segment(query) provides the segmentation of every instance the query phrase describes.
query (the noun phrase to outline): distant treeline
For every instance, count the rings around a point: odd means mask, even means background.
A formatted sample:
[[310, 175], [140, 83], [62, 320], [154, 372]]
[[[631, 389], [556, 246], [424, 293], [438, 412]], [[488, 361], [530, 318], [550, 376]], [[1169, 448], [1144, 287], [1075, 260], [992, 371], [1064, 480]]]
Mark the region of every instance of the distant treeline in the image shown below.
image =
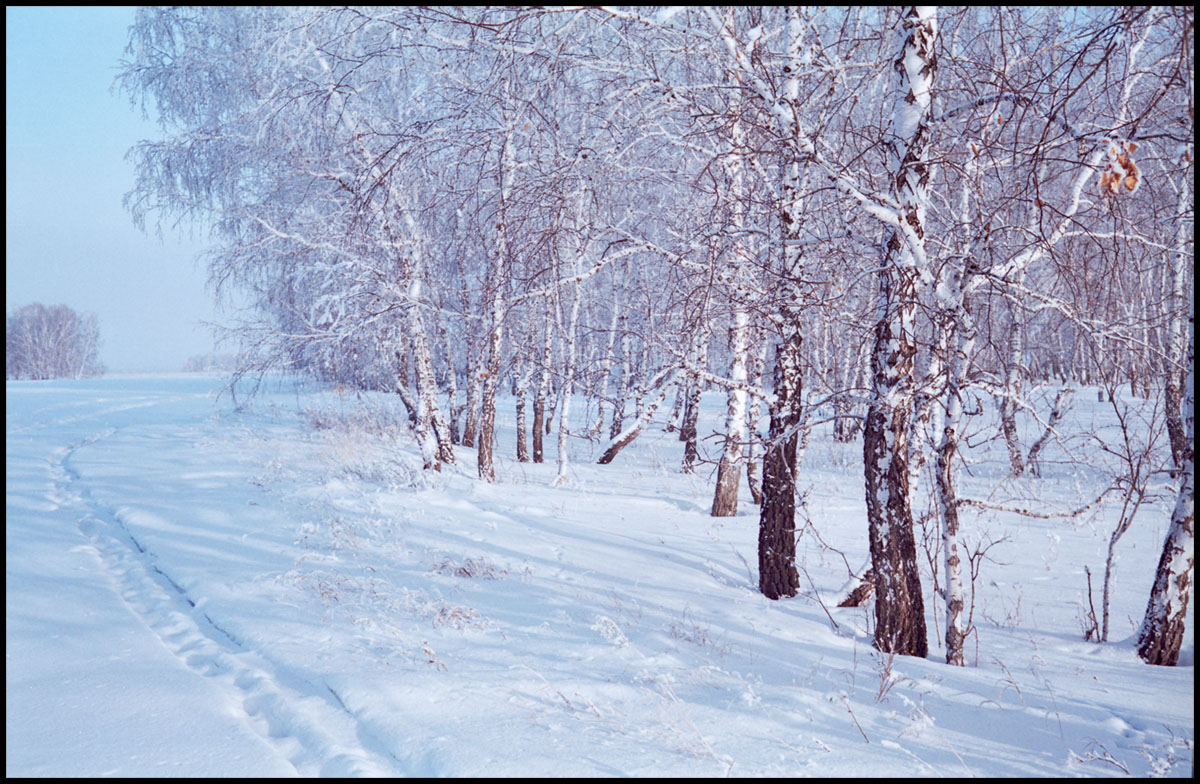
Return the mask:
[[195, 355], [189, 358], [182, 367], [182, 372], [208, 372], [212, 371], [231, 372], [237, 368], [237, 356], [233, 354], [209, 352], [205, 354]]

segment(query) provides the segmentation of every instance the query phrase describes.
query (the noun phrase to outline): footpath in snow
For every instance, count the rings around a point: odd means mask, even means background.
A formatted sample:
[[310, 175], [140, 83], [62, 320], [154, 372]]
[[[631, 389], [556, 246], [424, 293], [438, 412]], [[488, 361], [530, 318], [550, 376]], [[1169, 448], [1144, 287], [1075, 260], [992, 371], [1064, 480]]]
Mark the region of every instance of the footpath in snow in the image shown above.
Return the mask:
[[[1113, 510], [1074, 520], [1026, 520], [989, 512], [964, 520], [964, 540], [996, 543], [982, 564], [967, 668], [947, 668], [935, 638], [928, 660], [883, 657], [871, 649], [867, 610], [834, 608], [838, 589], [866, 557], [859, 447], [814, 436], [804, 459], [801, 597], [773, 603], [756, 592], [757, 509], [745, 499], [737, 518], [711, 518], [711, 476], [678, 472], [683, 447], [671, 433], [649, 431], [609, 466], [594, 466], [596, 445], [576, 437], [568, 483], [553, 488], [556, 466], [499, 461], [495, 486], [477, 481], [471, 449], [457, 449], [458, 464], [441, 473], [425, 472], [392, 401], [280, 385], [240, 409], [216, 393], [220, 379], [187, 376], [6, 384], [6, 774], [10, 776], [567, 776], [606, 775], [916, 776], [1191, 775], [1194, 731], [1194, 647], [1190, 634], [1183, 667], [1154, 669], [1138, 662], [1129, 640], [1144, 605], [1166, 525], [1167, 500], [1146, 509], [1120, 543], [1111, 643], [1085, 643], [1079, 630], [1086, 566], [1102, 571]], [[996, 492], [1066, 510], [1091, 491], [1094, 478], [1068, 469], [1002, 486], [1003, 456], [982, 450], [965, 481], [967, 492]], [[513, 454], [511, 404], [504, 402], [498, 452]], [[931, 638], [941, 608], [925, 575]], [[704, 401], [712, 431], [723, 401]], [[1103, 417], [1081, 405], [1074, 417]]]

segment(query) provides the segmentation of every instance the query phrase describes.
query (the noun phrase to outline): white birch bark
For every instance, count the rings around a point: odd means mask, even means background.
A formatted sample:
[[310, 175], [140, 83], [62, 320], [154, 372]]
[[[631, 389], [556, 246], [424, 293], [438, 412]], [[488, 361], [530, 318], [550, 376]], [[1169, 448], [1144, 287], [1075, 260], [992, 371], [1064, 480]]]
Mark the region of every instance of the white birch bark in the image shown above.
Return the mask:
[[516, 163], [515, 140], [516, 114], [512, 107], [512, 75], [505, 77], [502, 99], [503, 132], [497, 177], [499, 189], [496, 231], [487, 278], [489, 328], [486, 340], [486, 361], [482, 370], [478, 443], [478, 473], [480, 478], [491, 483], [496, 481], [494, 463], [495, 403], [503, 344], [503, 330], [505, 314], [505, 282], [509, 252], [508, 211], [515, 182]]
[[526, 358], [522, 356], [519, 360], [516, 370], [516, 414], [515, 418], [516, 426], [516, 454], [518, 462], [528, 462], [530, 458], [528, 449], [526, 432], [527, 424], [527, 410], [528, 394], [532, 373]]
[[779, 280], [782, 301], [779, 314], [773, 321], [777, 331], [772, 371], [773, 395], [770, 401], [768, 437], [764, 447], [758, 539], [759, 589], [767, 598], [778, 599], [794, 596], [799, 590], [798, 574], [795, 566], [795, 491], [801, 438], [796, 431], [804, 417], [801, 356], [803, 291], [801, 287], [804, 265], [800, 235], [803, 196], [807, 187], [804, 142], [799, 126], [799, 74], [803, 64], [805, 24], [799, 7], [788, 7], [787, 74], [782, 93], [785, 116], [791, 118], [791, 126], [786, 125], [788, 142], [785, 162], [782, 168], [780, 210], [783, 257]]
[[[1009, 455], [1011, 476], [1020, 477], [1026, 468], [1016, 423], [1017, 400], [1022, 391], [1025, 328], [1026, 318], [1024, 306], [1019, 298], [1009, 300], [1010, 331], [1006, 347], [1006, 371], [1000, 405], [1001, 428]], [[1022, 267], [1014, 272], [1013, 283], [1019, 287], [1024, 285], [1026, 267]]]
[[[692, 473], [695, 465], [699, 458], [698, 445], [698, 421], [704, 381], [697, 373], [690, 373], [688, 379], [684, 415], [680, 430], [680, 435], [685, 444], [681, 470], [685, 473]], [[709, 344], [707, 330], [701, 329], [697, 337], [697, 343], [692, 361], [696, 368], [707, 369]]]
[[601, 363], [601, 369], [597, 393], [597, 409], [595, 422], [591, 430], [597, 437], [602, 433], [604, 424], [606, 399], [615, 357], [615, 342], [620, 311], [619, 289], [614, 286], [611, 319], [608, 332], [604, 357]]
[[[745, 225], [747, 189], [745, 179], [745, 162], [743, 158], [746, 140], [741, 118], [736, 116], [732, 122], [725, 168], [730, 179], [728, 198], [731, 215], [731, 230], [735, 235], [727, 265], [727, 283], [731, 308], [729, 343], [731, 359], [729, 378], [736, 385], [728, 390], [724, 446], [718, 469], [711, 515], [716, 517], [736, 515], [743, 449], [747, 439], [746, 420], [746, 394], [744, 390], [748, 377], [748, 363], [750, 320], [747, 308], [748, 295], [745, 276], [743, 233]], [[734, 36], [733, 19], [734, 11], [731, 7], [726, 16], [721, 31], [722, 37], [731, 40]], [[741, 81], [736, 71], [731, 71], [727, 79], [735, 84]]]
[[456, 445], [461, 442], [461, 436], [459, 428], [459, 418], [461, 411], [458, 400], [458, 388], [457, 375], [449, 330], [442, 327], [441, 333], [444, 355], [446, 360], [447, 394], [447, 405], [449, 413], [448, 429], [451, 442]]
[[617, 399], [615, 403], [610, 425], [609, 438], [615, 438], [622, 430], [626, 404], [632, 392], [633, 380], [632, 341], [628, 325], [628, 317], [625, 312], [620, 316], [622, 357], [621, 364], [622, 377]]
[[649, 422], [663, 401], [679, 382], [681, 371], [674, 368], [668, 368], [649, 384], [652, 390], [656, 385], [661, 385], [658, 392], [645, 405], [641, 414], [634, 422], [611, 438], [597, 464], [608, 464], [616, 457], [619, 452], [635, 440]]
[[1187, 337], [1183, 315], [1183, 302], [1187, 288], [1188, 259], [1194, 247], [1191, 237], [1194, 227], [1189, 217], [1194, 211], [1192, 191], [1192, 167], [1186, 164], [1179, 180], [1180, 193], [1176, 208], [1176, 233], [1169, 266], [1170, 284], [1169, 310], [1165, 355], [1163, 359], [1164, 389], [1167, 428], [1171, 444], [1173, 461], [1177, 471], [1182, 471], [1183, 455], [1189, 440], [1185, 434], [1181, 412], [1182, 394], [1179, 381], [1187, 344]]
[[543, 340], [538, 384], [534, 401], [534, 413], [531, 433], [533, 462], [541, 464], [544, 460], [544, 438], [546, 430], [545, 422], [547, 402], [550, 388], [550, 379], [553, 344], [553, 334], [552, 321], [549, 311], [549, 298], [546, 299], [547, 306], [543, 321]]
[[563, 378], [560, 387], [559, 421], [557, 447], [557, 473], [553, 484], [558, 487], [565, 481], [569, 459], [567, 446], [569, 433], [569, 419], [574, 387], [574, 379], [576, 371], [576, 338], [582, 294], [581, 284], [576, 283], [568, 321], [566, 327], [565, 366], [563, 370]]
[[[747, 480], [753, 502], [760, 507], [763, 502], [762, 479], [755, 453], [754, 447], [758, 437], [758, 426], [761, 415], [762, 399], [759, 395], [751, 395], [748, 407], [747, 426], [749, 435], [746, 448]], [[749, 383], [752, 388], [762, 387], [765, 359], [764, 352], [767, 344], [762, 340], [754, 339], [755, 349], [749, 353], [750, 360]]]
[[879, 279], [878, 311], [872, 360], [873, 386], [864, 435], [864, 456], [867, 512], [875, 586], [876, 613], [875, 646], [879, 651], [924, 657], [928, 650], [922, 593], [917, 565], [909, 495], [908, 448], [913, 394], [913, 358], [916, 352], [914, 323], [919, 266], [924, 260], [925, 217], [930, 166], [927, 157], [929, 139], [928, 122], [935, 65], [936, 11], [928, 6], [907, 10], [902, 21], [900, 53], [895, 65], [900, 78], [898, 99], [893, 110], [889, 161], [896, 201], [900, 206], [900, 222], [889, 241]]
[[1185, 417], [1185, 446], [1181, 461], [1181, 483], [1144, 618], [1138, 635], [1137, 648], [1140, 657], [1149, 664], [1172, 666], [1177, 664], [1186, 624], [1187, 612], [1194, 576], [1194, 352], [1194, 295], [1193, 291], [1188, 320], [1187, 371], [1183, 392]]

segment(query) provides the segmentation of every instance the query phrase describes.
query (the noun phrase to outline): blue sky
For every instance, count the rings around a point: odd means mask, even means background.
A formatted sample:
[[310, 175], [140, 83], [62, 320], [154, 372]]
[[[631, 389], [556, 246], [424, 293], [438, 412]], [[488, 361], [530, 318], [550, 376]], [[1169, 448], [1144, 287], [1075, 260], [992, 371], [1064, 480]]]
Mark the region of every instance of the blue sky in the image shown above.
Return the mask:
[[139, 139], [158, 137], [158, 128], [130, 106], [127, 98], [110, 91], [134, 16], [134, 8], [6, 8], [6, 313], [27, 303], [61, 304], [98, 315], [102, 337], [101, 358], [111, 372], [178, 370], [189, 356], [213, 350], [211, 331], [199, 323], [221, 319], [206, 286], [206, 271], [194, 260], [203, 247], [203, 238], [165, 232], [163, 238], [136, 230], [122, 204], [122, 197], [134, 184], [133, 166], [123, 156]]

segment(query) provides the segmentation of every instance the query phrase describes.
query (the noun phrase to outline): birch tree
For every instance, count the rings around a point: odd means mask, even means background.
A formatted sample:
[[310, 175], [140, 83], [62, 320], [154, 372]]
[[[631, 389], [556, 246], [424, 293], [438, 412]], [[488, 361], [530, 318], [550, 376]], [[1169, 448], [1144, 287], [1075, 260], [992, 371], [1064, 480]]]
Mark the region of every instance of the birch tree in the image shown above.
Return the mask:
[[1181, 460], [1181, 481], [1168, 532], [1156, 571], [1150, 597], [1136, 643], [1139, 656], [1149, 664], [1172, 666], [1177, 664], [1186, 624], [1186, 617], [1193, 582], [1194, 554], [1194, 292], [1191, 299], [1188, 323], [1187, 374], [1183, 391], [1184, 415], [1186, 440]]
[[65, 305], [45, 306], [38, 302], [21, 307], [6, 316], [6, 378], [41, 380], [59, 378], [78, 379], [102, 374], [104, 370], [98, 359], [99, 333], [97, 316], [90, 313], [80, 314]]

